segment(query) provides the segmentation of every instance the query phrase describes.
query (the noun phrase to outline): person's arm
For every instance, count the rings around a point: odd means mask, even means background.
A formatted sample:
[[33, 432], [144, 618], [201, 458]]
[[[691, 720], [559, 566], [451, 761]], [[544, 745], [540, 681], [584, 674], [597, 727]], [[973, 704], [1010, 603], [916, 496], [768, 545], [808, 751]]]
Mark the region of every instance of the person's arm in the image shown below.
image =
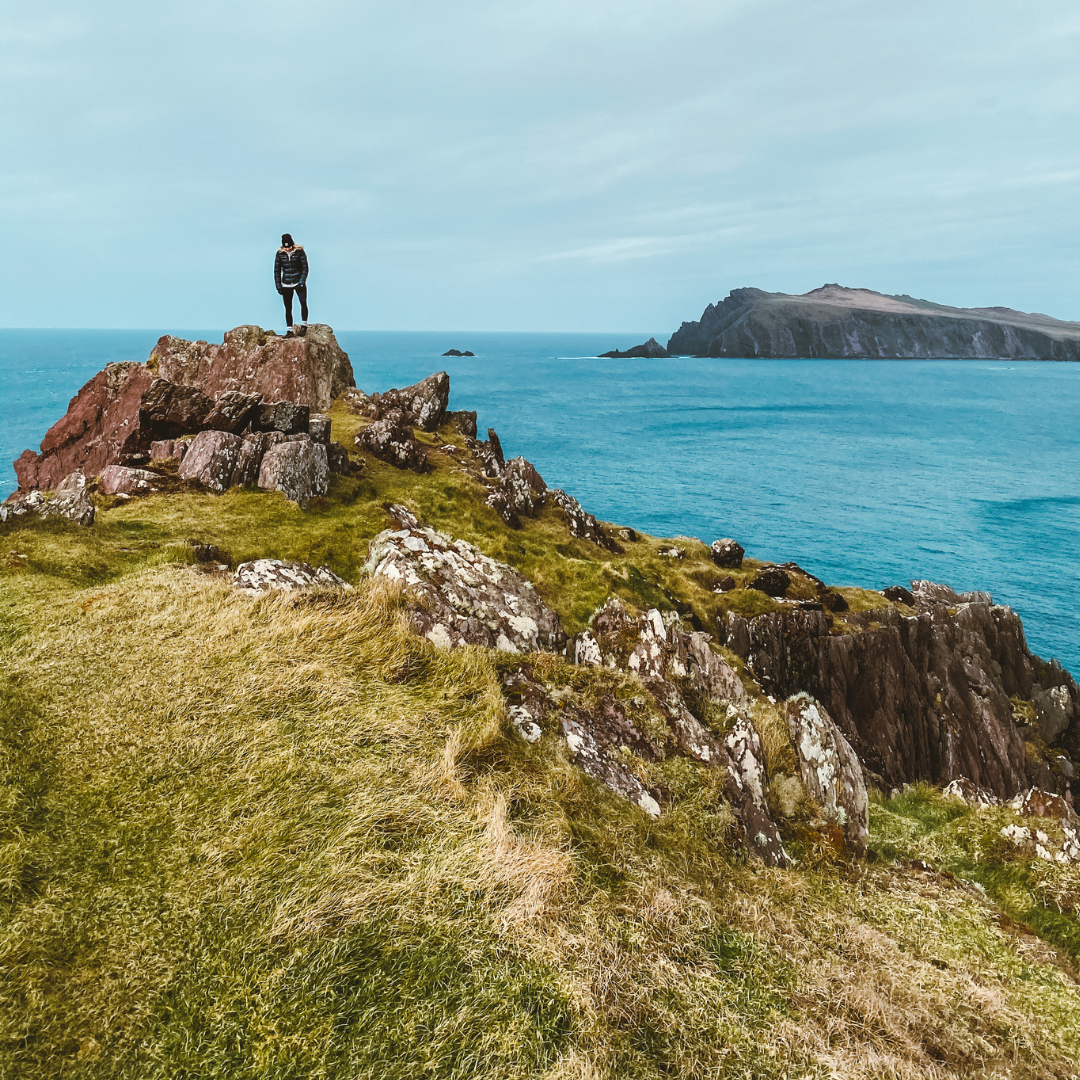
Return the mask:
[[279, 249], [275, 256], [274, 271], [275, 287], [279, 294], [282, 290], [281, 280], [282, 264], [282, 253]]
[[301, 273], [299, 284], [305, 286], [308, 274], [308, 263], [305, 250], [301, 249], [300, 251]]

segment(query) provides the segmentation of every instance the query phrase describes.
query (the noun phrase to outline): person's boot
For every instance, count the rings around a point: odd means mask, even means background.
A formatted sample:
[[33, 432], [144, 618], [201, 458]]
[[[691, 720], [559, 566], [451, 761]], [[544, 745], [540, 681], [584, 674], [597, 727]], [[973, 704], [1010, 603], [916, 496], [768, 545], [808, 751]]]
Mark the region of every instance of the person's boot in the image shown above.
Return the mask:
[[295, 336], [294, 330], [295, 329], [291, 326], [286, 329], [285, 338], [291, 338]]
[[300, 337], [306, 336], [308, 325], [305, 321], [305, 323], [300, 324], [297, 332]]

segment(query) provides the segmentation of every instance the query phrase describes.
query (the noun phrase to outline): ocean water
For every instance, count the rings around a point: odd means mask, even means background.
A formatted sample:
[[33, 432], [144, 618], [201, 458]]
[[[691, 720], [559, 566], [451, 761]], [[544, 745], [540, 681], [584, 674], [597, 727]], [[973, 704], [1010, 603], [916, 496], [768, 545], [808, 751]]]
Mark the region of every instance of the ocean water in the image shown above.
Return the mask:
[[[525, 454], [551, 486], [562, 486], [600, 517], [660, 535], [733, 536], [756, 558], [795, 562], [831, 583], [880, 587], [926, 576], [962, 590], [983, 588], [1021, 613], [1032, 649], [1080, 674], [1080, 365], [978, 361], [597, 360], [596, 351], [639, 343], [646, 335], [338, 332], [362, 388], [372, 391], [406, 384], [442, 368], [451, 374], [451, 408], [477, 409], [481, 428], [496, 427], [507, 455]], [[34, 447], [80, 385], [109, 360], [144, 359], [162, 331], [20, 331], [0, 330], [0, 461], [10, 461], [27, 446]], [[449, 347], [477, 352], [476, 358], [441, 358]], [[9, 469], [0, 478], [0, 497], [15, 487]], [[185, 331], [184, 336], [220, 340], [220, 331]]]

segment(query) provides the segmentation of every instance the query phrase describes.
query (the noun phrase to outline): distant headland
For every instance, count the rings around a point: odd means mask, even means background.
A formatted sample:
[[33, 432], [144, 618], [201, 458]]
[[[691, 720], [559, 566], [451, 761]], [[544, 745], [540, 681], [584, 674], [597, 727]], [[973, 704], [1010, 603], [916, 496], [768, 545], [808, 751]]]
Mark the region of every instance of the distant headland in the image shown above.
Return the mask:
[[1080, 322], [1061, 321], [1042, 314], [1030, 314], [1003, 307], [956, 308], [904, 295], [892, 295], [829, 283], [803, 295], [772, 293], [754, 288], [735, 289], [725, 299], [707, 307], [698, 321], [685, 321], [669, 340], [666, 349], [639, 347], [614, 356], [695, 356], [757, 358], [973, 359], [1080, 360]]

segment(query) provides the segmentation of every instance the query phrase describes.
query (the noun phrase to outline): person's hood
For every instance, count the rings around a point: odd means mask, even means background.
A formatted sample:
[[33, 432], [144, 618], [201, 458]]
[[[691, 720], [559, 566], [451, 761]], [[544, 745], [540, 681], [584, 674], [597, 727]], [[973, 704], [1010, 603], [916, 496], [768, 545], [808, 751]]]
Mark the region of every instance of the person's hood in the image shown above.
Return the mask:
[[303, 245], [294, 245], [293, 249], [289, 249], [284, 247], [279, 247], [279, 251], [283, 252], [298, 251], [303, 251]]

